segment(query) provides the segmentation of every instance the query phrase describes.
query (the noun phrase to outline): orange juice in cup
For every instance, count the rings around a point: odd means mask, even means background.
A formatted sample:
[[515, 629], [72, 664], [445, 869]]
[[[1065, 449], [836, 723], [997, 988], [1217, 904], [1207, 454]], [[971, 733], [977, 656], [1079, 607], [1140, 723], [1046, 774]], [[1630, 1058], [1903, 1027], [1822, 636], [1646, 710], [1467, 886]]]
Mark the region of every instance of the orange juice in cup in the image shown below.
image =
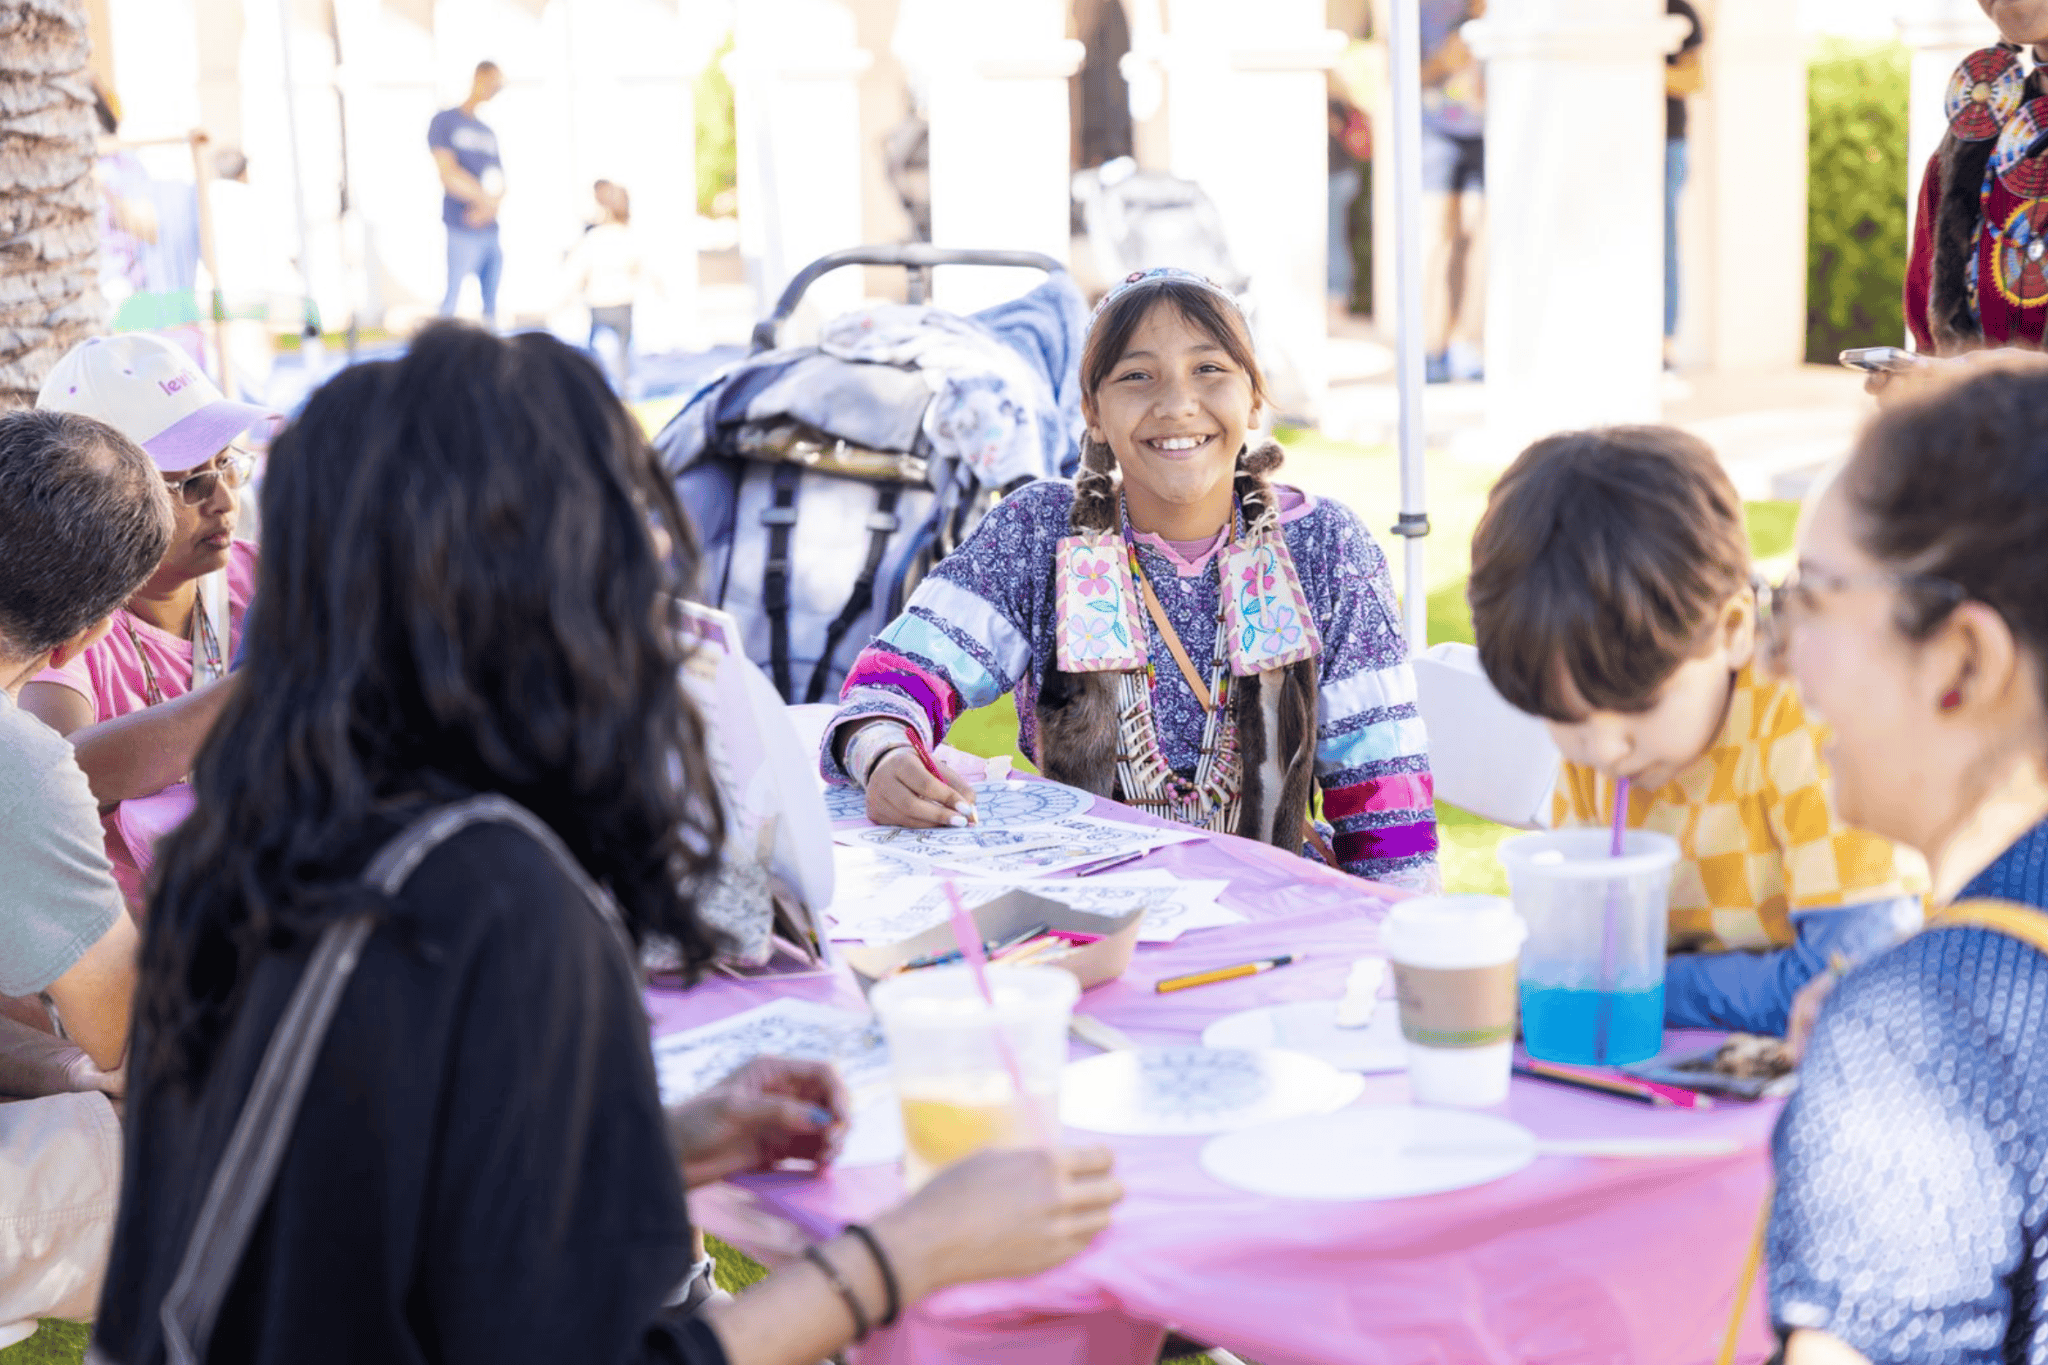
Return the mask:
[[[982, 998], [966, 967], [942, 967], [907, 973], [878, 984], [870, 998], [887, 1037], [906, 1139], [905, 1187], [916, 1190], [938, 1170], [987, 1147], [1020, 1147], [1057, 1140], [1058, 1081], [1067, 1053], [1066, 1030], [1079, 985], [1069, 973], [1047, 967], [989, 968], [994, 1007]], [[1013, 1075], [1024, 1082], [1021, 1096]]]

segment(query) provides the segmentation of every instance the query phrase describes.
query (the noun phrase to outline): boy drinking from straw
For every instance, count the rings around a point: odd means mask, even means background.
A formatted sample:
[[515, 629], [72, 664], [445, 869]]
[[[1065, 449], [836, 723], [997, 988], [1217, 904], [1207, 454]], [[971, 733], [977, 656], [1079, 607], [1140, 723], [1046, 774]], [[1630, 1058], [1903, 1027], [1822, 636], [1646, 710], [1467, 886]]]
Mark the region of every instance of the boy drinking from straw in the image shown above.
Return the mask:
[[1739, 496], [1707, 444], [1674, 428], [1643, 426], [1558, 434], [1528, 447], [1496, 484], [1474, 538], [1469, 597], [1481, 663], [1508, 702], [1544, 719], [1565, 760], [1553, 801], [1554, 825], [1606, 825], [1619, 783], [1627, 781], [1626, 824], [1676, 838], [1682, 855], [1671, 887], [1666, 1025], [1783, 1034], [1795, 994], [1838, 961], [1863, 959], [1920, 925], [1918, 863], [1878, 837], [1845, 827], [1833, 811], [1818, 726], [1808, 721], [1791, 685], [1758, 669], [1759, 614]]

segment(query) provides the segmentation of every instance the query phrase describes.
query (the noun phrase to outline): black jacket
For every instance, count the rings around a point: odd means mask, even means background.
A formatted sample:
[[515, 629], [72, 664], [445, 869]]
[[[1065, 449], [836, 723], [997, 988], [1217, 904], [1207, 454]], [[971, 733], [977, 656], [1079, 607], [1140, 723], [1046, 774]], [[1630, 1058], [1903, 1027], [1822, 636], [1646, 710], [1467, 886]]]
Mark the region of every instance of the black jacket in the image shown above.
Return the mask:
[[[660, 1362], [723, 1365], [723, 1352], [705, 1324], [662, 1312], [692, 1260], [680, 1176], [668, 1146], [638, 986], [608, 929], [542, 849], [508, 825], [480, 825], [459, 833], [425, 860], [369, 943], [337, 1012], [271, 1198], [222, 1311], [207, 1360], [218, 1365], [378, 1365]], [[155, 1316], [222, 1148], [306, 955], [273, 953], [259, 966], [197, 1098], [139, 1076], [128, 1103], [122, 1199], [95, 1339], [101, 1352], [130, 1365], [163, 1359]]]

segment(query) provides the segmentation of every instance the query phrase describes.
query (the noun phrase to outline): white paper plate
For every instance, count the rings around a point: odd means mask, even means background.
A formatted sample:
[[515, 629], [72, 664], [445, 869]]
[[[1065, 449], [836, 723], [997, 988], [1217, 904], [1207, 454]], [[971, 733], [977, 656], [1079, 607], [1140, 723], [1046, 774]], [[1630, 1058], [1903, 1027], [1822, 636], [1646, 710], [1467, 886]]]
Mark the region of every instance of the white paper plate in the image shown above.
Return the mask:
[[1304, 1001], [1257, 1007], [1219, 1018], [1205, 1028], [1200, 1039], [1209, 1047], [1261, 1049], [1278, 1048], [1313, 1056], [1343, 1071], [1370, 1073], [1401, 1071], [1406, 1067], [1406, 1046], [1400, 1030], [1397, 1001], [1381, 1000], [1368, 1027], [1340, 1028], [1336, 1025], [1337, 1001]]
[[1203, 1169], [1218, 1181], [1241, 1189], [1274, 1197], [1336, 1201], [1376, 1201], [1437, 1193], [1480, 1185], [1512, 1174], [1531, 1164], [1537, 1153], [1535, 1138], [1526, 1128], [1495, 1115], [1451, 1109], [1374, 1105], [1289, 1120], [1226, 1134], [1204, 1145], [1200, 1158]]
[[1062, 1073], [1061, 1118], [1065, 1126], [1095, 1132], [1128, 1135], [1177, 1136], [1212, 1134], [1303, 1115], [1327, 1113], [1350, 1103], [1360, 1093], [1364, 1080], [1307, 1055], [1274, 1049], [1256, 1050], [1179, 1046], [1113, 1052], [1069, 1064]]

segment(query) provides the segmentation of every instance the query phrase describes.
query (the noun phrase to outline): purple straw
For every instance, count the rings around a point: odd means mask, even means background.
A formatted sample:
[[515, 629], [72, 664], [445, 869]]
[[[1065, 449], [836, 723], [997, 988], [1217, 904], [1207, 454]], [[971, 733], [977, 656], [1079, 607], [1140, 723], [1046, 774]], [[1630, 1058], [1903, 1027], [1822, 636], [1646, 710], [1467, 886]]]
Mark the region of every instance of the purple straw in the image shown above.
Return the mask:
[[[1609, 1046], [1614, 998], [1613, 983], [1618, 914], [1617, 887], [1611, 883], [1606, 894], [1603, 915], [1602, 965], [1599, 980], [1599, 1002], [1596, 1015], [1595, 1062], [1604, 1065], [1610, 1054]], [[1629, 779], [1623, 777], [1617, 781], [1614, 798], [1610, 858], [1623, 857], [1627, 807], [1630, 785]]]

